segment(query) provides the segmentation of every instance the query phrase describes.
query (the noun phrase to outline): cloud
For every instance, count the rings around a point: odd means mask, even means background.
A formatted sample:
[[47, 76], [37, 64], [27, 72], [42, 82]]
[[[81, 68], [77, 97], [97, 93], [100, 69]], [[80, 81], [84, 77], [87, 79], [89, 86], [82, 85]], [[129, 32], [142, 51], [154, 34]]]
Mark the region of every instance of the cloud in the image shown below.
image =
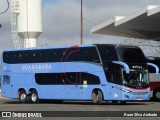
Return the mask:
[[[40, 39], [40, 44], [41, 44], [45, 43], [43, 41], [47, 42], [50, 45], [64, 45], [79, 44], [80, 42], [80, 37], [79, 39], [80, 33], [80, 0], [72, 0], [68, 1], [64, 0], [60, 0], [62, 1], [56, 4], [49, 4], [43, 7], [43, 15], [45, 15], [43, 22], [45, 26], [44, 27], [44, 32]], [[122, 43], [127, 40], [126, 39], [126, 38], [110, 36], [102, 35], [90, 34], [90, 29], [94, 26], [114, 17], [115, 16], [126, 16], [133, 13], [134, 12], [145, 7], [149, 4], [159, 4], [160, 2], [160, 1], [155, 0], [151, 1], [145, 0], [138, 1], [136, 2], [132, 0], [83, 0], [83, 5], [84, 5], [83, 9], [84, 19], [84, 43], [88, 44], [95, 43]], [[144, 51], [144, 52], [148, 54], [148, 50], [144, 47], [142, 47]], [[138, 42], [140, 40], [133, 40]], [[46, 19], [47, 12], [48, 14], [47, 18]], [[152, 49], [154, 52], [153, 48]]]
[[[46, 4], [43, 8], [43, 33], [40, 38], [40, 44], [44, 41], [48, 43], [48, 44], [55, 45], [61, 43], [69, 44], [73, 42], [74, 43], [78, 44], [79, 43], [80, 29], [80, 0], [79, 1], [75, 0], [65, 1], [67, 0], [62, 0], [56, 4]], [[91, 44], [100, 41], [98, 40], [103, 39], [104, 43], [108, 43], [108, 41], [105, 42], [105, 37], [107, 40], [108, 36], [104, 37], [103, 35], [94, 35], [90, 33], [90, 29], [97, 24], [99, 24], [115, 16], [116, 15], [125, 15], [131, 13], [135, 10], [137, 10], [136, 6], [129, 5], [125, 7], [121, 6], [122, 4], [118, 5], [118, 3], [114, 5], [115, 0], [112, 2], [108, 0], [86, 0], [88, 1], [84, 1], [84, 6], [83, 10], [84, 18], [84, 38], [86, 42], [84, 43], [88, 43], [88, 38]], [[114, 40], [110, 40], [109, 44], [110, 43]], [[111, 39], [112, 38], [110, 36], [109, 39]], [[90, 40], [93, 39], [93, 42]], [[115, 38], [114, 36], [112, 39]], [[64, 42], [59, 42], [62, 41]]]

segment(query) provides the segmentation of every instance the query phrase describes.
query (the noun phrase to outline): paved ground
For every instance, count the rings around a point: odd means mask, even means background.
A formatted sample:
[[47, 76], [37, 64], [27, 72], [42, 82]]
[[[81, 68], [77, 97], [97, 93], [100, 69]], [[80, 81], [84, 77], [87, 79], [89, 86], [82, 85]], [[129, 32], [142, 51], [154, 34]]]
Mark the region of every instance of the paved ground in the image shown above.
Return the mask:
[[[104, 104], [100, 105], [95, 105], [90, 102], [86, 102], [82, 101], [83, 102], [78, 101], [74, 102], [70, 101], [66, 101], [62, 104], [57, 104], [53, 103], [43, 102], [36, 104], [21, 104], [16, 100], [5, 99], [1, 98], [0, 101], [0, 111], [40, 111], [111, 111], [113, 112], [111, 113], [112, 117], [115, 112], [113, 111], [138, 111], [136, 112], [143, 111], [160, 111], [160, 103], [158, 102], [129, 102], [125, 105], [115, 104], [113, 104], [109, 102], [104, 102]], [[125, 120], [136, 120], [134, 119], [140, 120], [138, 119], [147, 120], [159, 120], [160, 118], [151, 118], [147, 117], [143, 118], [136, 117], [136, 118], [131, 117], [129, 118], [117, 118], [110, 117], [106, 118], [102, 117], [98, 118], [89, 116], [91, 117], [81, 118], [83, 117], [64, 117], [66, 118], [60, 117], [48, 118], [46, 119], [59, 120], [81, 120], [79, 119], [88, 120], [112, 120], [116, 119]], [[13, 120], [16, 119], [23, 119], [21, 118], [5, 118], [6, 120], [9, 119]], [[38, 118], [38, 120], [43, 119], [45, 118]], [[73, 114], [75, 114], [74, 112]], [[26, 119], [28, 119], [27, 117]]]
[[0, 93], [0, 101], [4, 100], [8, 99], [3, 97], [2, 97]]

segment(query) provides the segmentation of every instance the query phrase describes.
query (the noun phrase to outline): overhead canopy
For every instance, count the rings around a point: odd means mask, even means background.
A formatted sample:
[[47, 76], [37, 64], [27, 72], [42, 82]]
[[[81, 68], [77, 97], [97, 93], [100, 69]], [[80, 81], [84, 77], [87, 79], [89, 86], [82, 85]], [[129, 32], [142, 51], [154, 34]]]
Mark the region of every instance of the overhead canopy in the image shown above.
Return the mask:
[[134, 38], [153, 40], [160, 41], [160, 7], [158, 6], [147, 6], [147, 7], [141, 10], [140, 10], [129, 16], [123, 17], [125, 16], [118, 16], [103, 23], [99, 25], [92, 28], [91, 31], [92, 33], [101, 34], [111, 35], [118, 36]]

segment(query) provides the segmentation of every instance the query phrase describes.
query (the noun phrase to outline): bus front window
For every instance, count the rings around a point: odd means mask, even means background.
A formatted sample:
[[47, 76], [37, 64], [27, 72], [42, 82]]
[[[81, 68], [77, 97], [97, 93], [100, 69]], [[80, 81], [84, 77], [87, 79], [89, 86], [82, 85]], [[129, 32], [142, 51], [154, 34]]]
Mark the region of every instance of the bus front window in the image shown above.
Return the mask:
[[148, 87], [149, 86], [148, 71], [146, 70], [144, 71], [130, 71], [130, 73], [128, 74], [125, 73], [125, 71], [123, 72], [124, 76], [124, 81], [123, 82], [125, 86], [136, 88], [141, 88]]

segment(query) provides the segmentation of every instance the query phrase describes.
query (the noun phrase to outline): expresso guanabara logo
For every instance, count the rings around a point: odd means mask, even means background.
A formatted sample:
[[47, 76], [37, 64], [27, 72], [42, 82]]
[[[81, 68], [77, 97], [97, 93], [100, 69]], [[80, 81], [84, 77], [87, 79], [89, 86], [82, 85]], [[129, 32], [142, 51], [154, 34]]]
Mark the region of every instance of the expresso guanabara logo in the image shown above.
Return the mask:
[[22, 65], [22, 70], [25, 71], [47, 71], [52, 69], [52, 66], [49, 64], [36, 64], [32, 65]]

